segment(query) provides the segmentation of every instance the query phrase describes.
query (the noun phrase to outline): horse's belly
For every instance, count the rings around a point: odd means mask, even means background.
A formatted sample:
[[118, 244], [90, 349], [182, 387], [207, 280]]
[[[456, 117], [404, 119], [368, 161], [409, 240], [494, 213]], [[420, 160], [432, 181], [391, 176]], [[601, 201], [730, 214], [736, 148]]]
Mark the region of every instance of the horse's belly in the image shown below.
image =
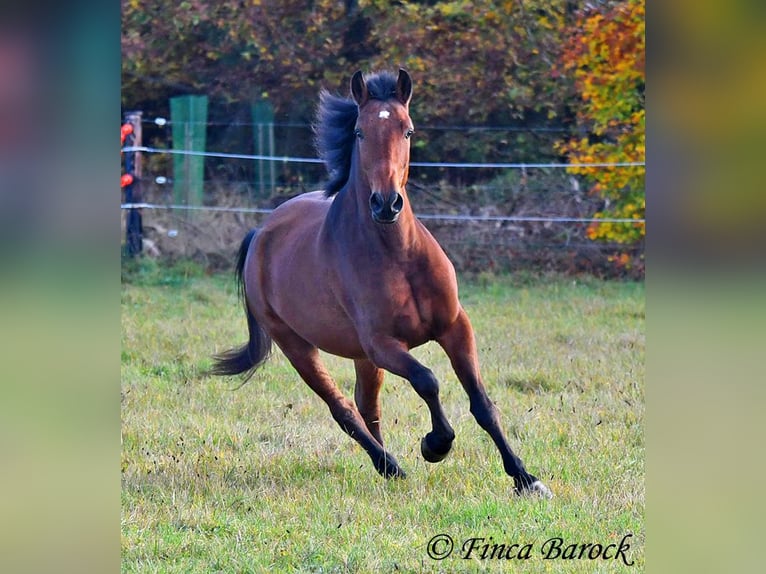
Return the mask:
[[364, 355], [355, 326], [344, 312], [332, 298], [330, 293], [318, 294], [319, 289], [314, 289], [310, 297], [285, 298], [277, 311], [280, 315], [280, 319], [302, 338], [322, 350], [332, 354], [349, 358], [362, 358]]
[[320, 349], [330, 354], [353, 359], [360, 359], [366, 356], [361, 346], [357, 333], [353, 328], [346, 331], [333, 327], [331, 332], [309, 332], [303, 337]]

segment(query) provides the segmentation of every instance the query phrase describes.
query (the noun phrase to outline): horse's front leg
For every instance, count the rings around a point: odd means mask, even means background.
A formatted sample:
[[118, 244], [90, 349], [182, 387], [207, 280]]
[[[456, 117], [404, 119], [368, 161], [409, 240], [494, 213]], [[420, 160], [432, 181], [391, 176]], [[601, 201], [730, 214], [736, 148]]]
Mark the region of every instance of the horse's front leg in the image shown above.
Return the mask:
[[432, 418], [432, 430], [421, 440], [421, 452], [426, 461], [435, 463], [444, 459], [451, 449], [455, 436], [454, 431], [447, 419], [439, 399], [439, 383], [432, 371], [417, 361], [409, 352], [404, 343], [391, 337], [378, 336], [369, 338], [365, 346], [365, 350], [369, 358], [376, 366], [408, 380], [419, 396], [424, 400], [428, 407]]
[[437, 341], [447, 354], [458, 377], [470, 400], [470, 411], [480, 426], [491, 436], [501, 455], [506, 473], [514, 479], [515, 487], [518, 492], [535, 492], [550, 498], [553, 494], [538, 478], [528, 473], [521, 460], [512, 450], [501, 427], [498, 409], [490, 399], [481, 380], [474, 333], [467, 315], [462, 308], [457, 320]]

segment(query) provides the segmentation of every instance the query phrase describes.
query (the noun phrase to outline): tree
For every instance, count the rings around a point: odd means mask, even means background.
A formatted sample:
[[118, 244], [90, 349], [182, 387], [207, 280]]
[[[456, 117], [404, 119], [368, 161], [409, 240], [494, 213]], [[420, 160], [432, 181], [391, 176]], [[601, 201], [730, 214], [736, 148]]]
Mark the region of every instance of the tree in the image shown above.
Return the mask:
[[[559, 144], [558, 149], [567, 154], [571, 163], [616, 162], [643, 162], [645, 158], [645, 113], [644, 96], [645, 74], [645, 10], [643, 0], [623, 0], [589, 5], [579, 13], [577, 20], [568, 37], [557, 73], [571, 75], [582, 102], [577, 114], [578, 122], [589, 135], [570, 139]], [[572, 173], [584, 175], [591, 183], [591, 192], [602, 198], [604, 207], [595, 218], [643, 219], [645, 212], [644, 167], [600, 168], [571, 168]], [[638, 222], [630, 224], [604, 222], [591, 224], [587, 231], [588, 238], [631, 245], [642, 241], [645, 235], [645, 224]], [[627, 254], [620, 254], [616, 260], [624, 264], [628, 262]]]
[[537, 161], [555, 157], [551, 132], [533, 131], [535, 127], [546, 126], [553, 120], [559, 124], [573, 118], [567, 107], [567, 97], [572, 91], [566, 77], [552, 78], [549, 71], [560, 57], [561, 35], [570, 17], [568, 8], [571, 3], [564, 0], [485, 1], [479, 2], [460, 0], [433, 2], [369, 0], [360, 3], [370, 19], [376, 23], [371, 35], [381, 51], [371, 62], [378, 66], [389, 66], [394, 63], [404, 66], [419, 80], [413, 105], [413, 111], [418, 123], [432, 126], [499, 125], [511, 127], [509, 131], [491, 132], [477, 131], [474, 138], [454, 138], [454, 132], [419, 134], [415, 142], [423, 147], [418, 152], [418, 159], [445, 160], [456, 157], [469, 161]]
[[340, 3], [330, 0], [318, 0], [308, 3], [295, 0], [217, 0], [184, 0], [177, 3], [164, 0], [123, 0], [123, 99], [135, 106], [137, 102], [162, 100], [180, 93], [204, 93], [220, 100], [248, 102], [255, 98], [269, 96], [279, 112], [294, 109], [297, 102], [314, 101], [319, 84], [333, 81], [335, 71], [343, 68], [344, 35], [349, 15]]
[[568, 104], [572, 91], [568, 77], [552, 78], [550, 71], [560, 57], [562, 32], [572, 19], [572, 0], [406, 1], [361, 0], [357, 2], [278, 0], [123, 0], [123, 103], [148, 110], [181, 93], [206, 93], [213, 102], [247, 102], [265, 96], [274, 104], [279, 120], [310, 122], [320, 86], [346, 94], [352, 71], [406, 67], [417, 81], [412, 113], [418, 124], [441, 127], [494, 125], [511, 126], [508, 131], [477, 130], [469, 137], [456, 138], [454, 130], [421, 130], [414, 142], [417, 159], [435, 161], [459, 158], [468, 161], [541, 161], [559, 156], [552, 146], [559, 134], [533, 128], [575, 120]]

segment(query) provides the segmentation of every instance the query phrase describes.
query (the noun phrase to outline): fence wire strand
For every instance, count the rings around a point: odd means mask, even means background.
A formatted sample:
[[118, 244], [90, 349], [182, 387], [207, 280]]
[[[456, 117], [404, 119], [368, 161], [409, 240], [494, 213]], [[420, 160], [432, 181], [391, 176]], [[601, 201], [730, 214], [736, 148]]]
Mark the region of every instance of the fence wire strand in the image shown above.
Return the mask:
[[[472, 168], [544, 169], [549, 168], [557, 169], [627, 167], [645, 167], [645, 162], [603, 162], [581, 163], [528, 163], [524, 162], [508, 163], [443, 162], [410, 162], [410, 166], [415, 167]], [[207, 152], [188, 150], [165, 149], [143, 146], [127, 146], [122, 148], [122, 152], [138, 152], [231, 159], [267, 161], [286, 163], [305, 163], [322, 164], [323, 160], [316, 158], [312, 158], [289, 156], [277, 156], [250, 154], [240, 154], [220, 152]]]
[[[416, 218], [423, 220], [449, 221], [484, 222], [515, 223], [607, 223], [644, 224], [646, 219], [616, 218], [587, 218], [565, 217], [525, 216], [490, 216], [459, 214], [421, 214], [415, 213]], [[203, 211], [225, 213], [244, 213], [267, 214], [272, 213], [275, 209], [265, 208], [260, 208], [213, 206], [197, 206], [174, 204], [135, 203], [121, 204], [121, 209], [174, 210]]]

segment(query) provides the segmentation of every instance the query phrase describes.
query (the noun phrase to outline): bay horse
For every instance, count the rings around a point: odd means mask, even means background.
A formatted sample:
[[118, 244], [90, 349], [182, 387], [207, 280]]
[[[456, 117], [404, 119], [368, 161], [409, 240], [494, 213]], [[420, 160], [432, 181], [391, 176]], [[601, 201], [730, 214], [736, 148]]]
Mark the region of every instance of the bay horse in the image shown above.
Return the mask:
[[[397, 75], [387, 72], [365, 76], [358, 70], [350, 81], [351, 98], [343, 98], [322, 90], [315, 127], [316, 147], [331, 176], [325, 190], [302, 194], [278, 206], [259, 227], [248, 232], [239, 250], [236, 272], [250, 337], [246, 344], [215, 356], [213, 375], [252, 374], [270, 354], [272, 339], [311, 389], [324, 400], [337, 424], [368, 453], [377, 472], [387, 478], [406, 476], [395, 457], [385, 450], [381, 432], [379, 395], [385, 370], [407, 380], [429, 408], [433, 427], [421, 441], [421, 454], [427, 462], [438, 463], [449, 454], [455, 435], [439, 401], [439, 383], [432, 371], [415, 359], [408, 351], [434, 339], [443, 348], [470, 401], [470, 412], [495, 443], [501, 455], [505, 472], [513, 478], [515, 491], [552, 496], [549, 488], [527, 471], [503, 434], [497, 409], [488, 396], [480, 376], [476, 345], [471, 323], [459, 301], [455, 269], [437, 242], [414, 214], [406, 191], [413, 124], [408, 111], [413, 89], [410, 74], [401, 68]], [[320, 360], [319, 350], [354, 360], [356, 376], [354, 402], [344, 396]]]

